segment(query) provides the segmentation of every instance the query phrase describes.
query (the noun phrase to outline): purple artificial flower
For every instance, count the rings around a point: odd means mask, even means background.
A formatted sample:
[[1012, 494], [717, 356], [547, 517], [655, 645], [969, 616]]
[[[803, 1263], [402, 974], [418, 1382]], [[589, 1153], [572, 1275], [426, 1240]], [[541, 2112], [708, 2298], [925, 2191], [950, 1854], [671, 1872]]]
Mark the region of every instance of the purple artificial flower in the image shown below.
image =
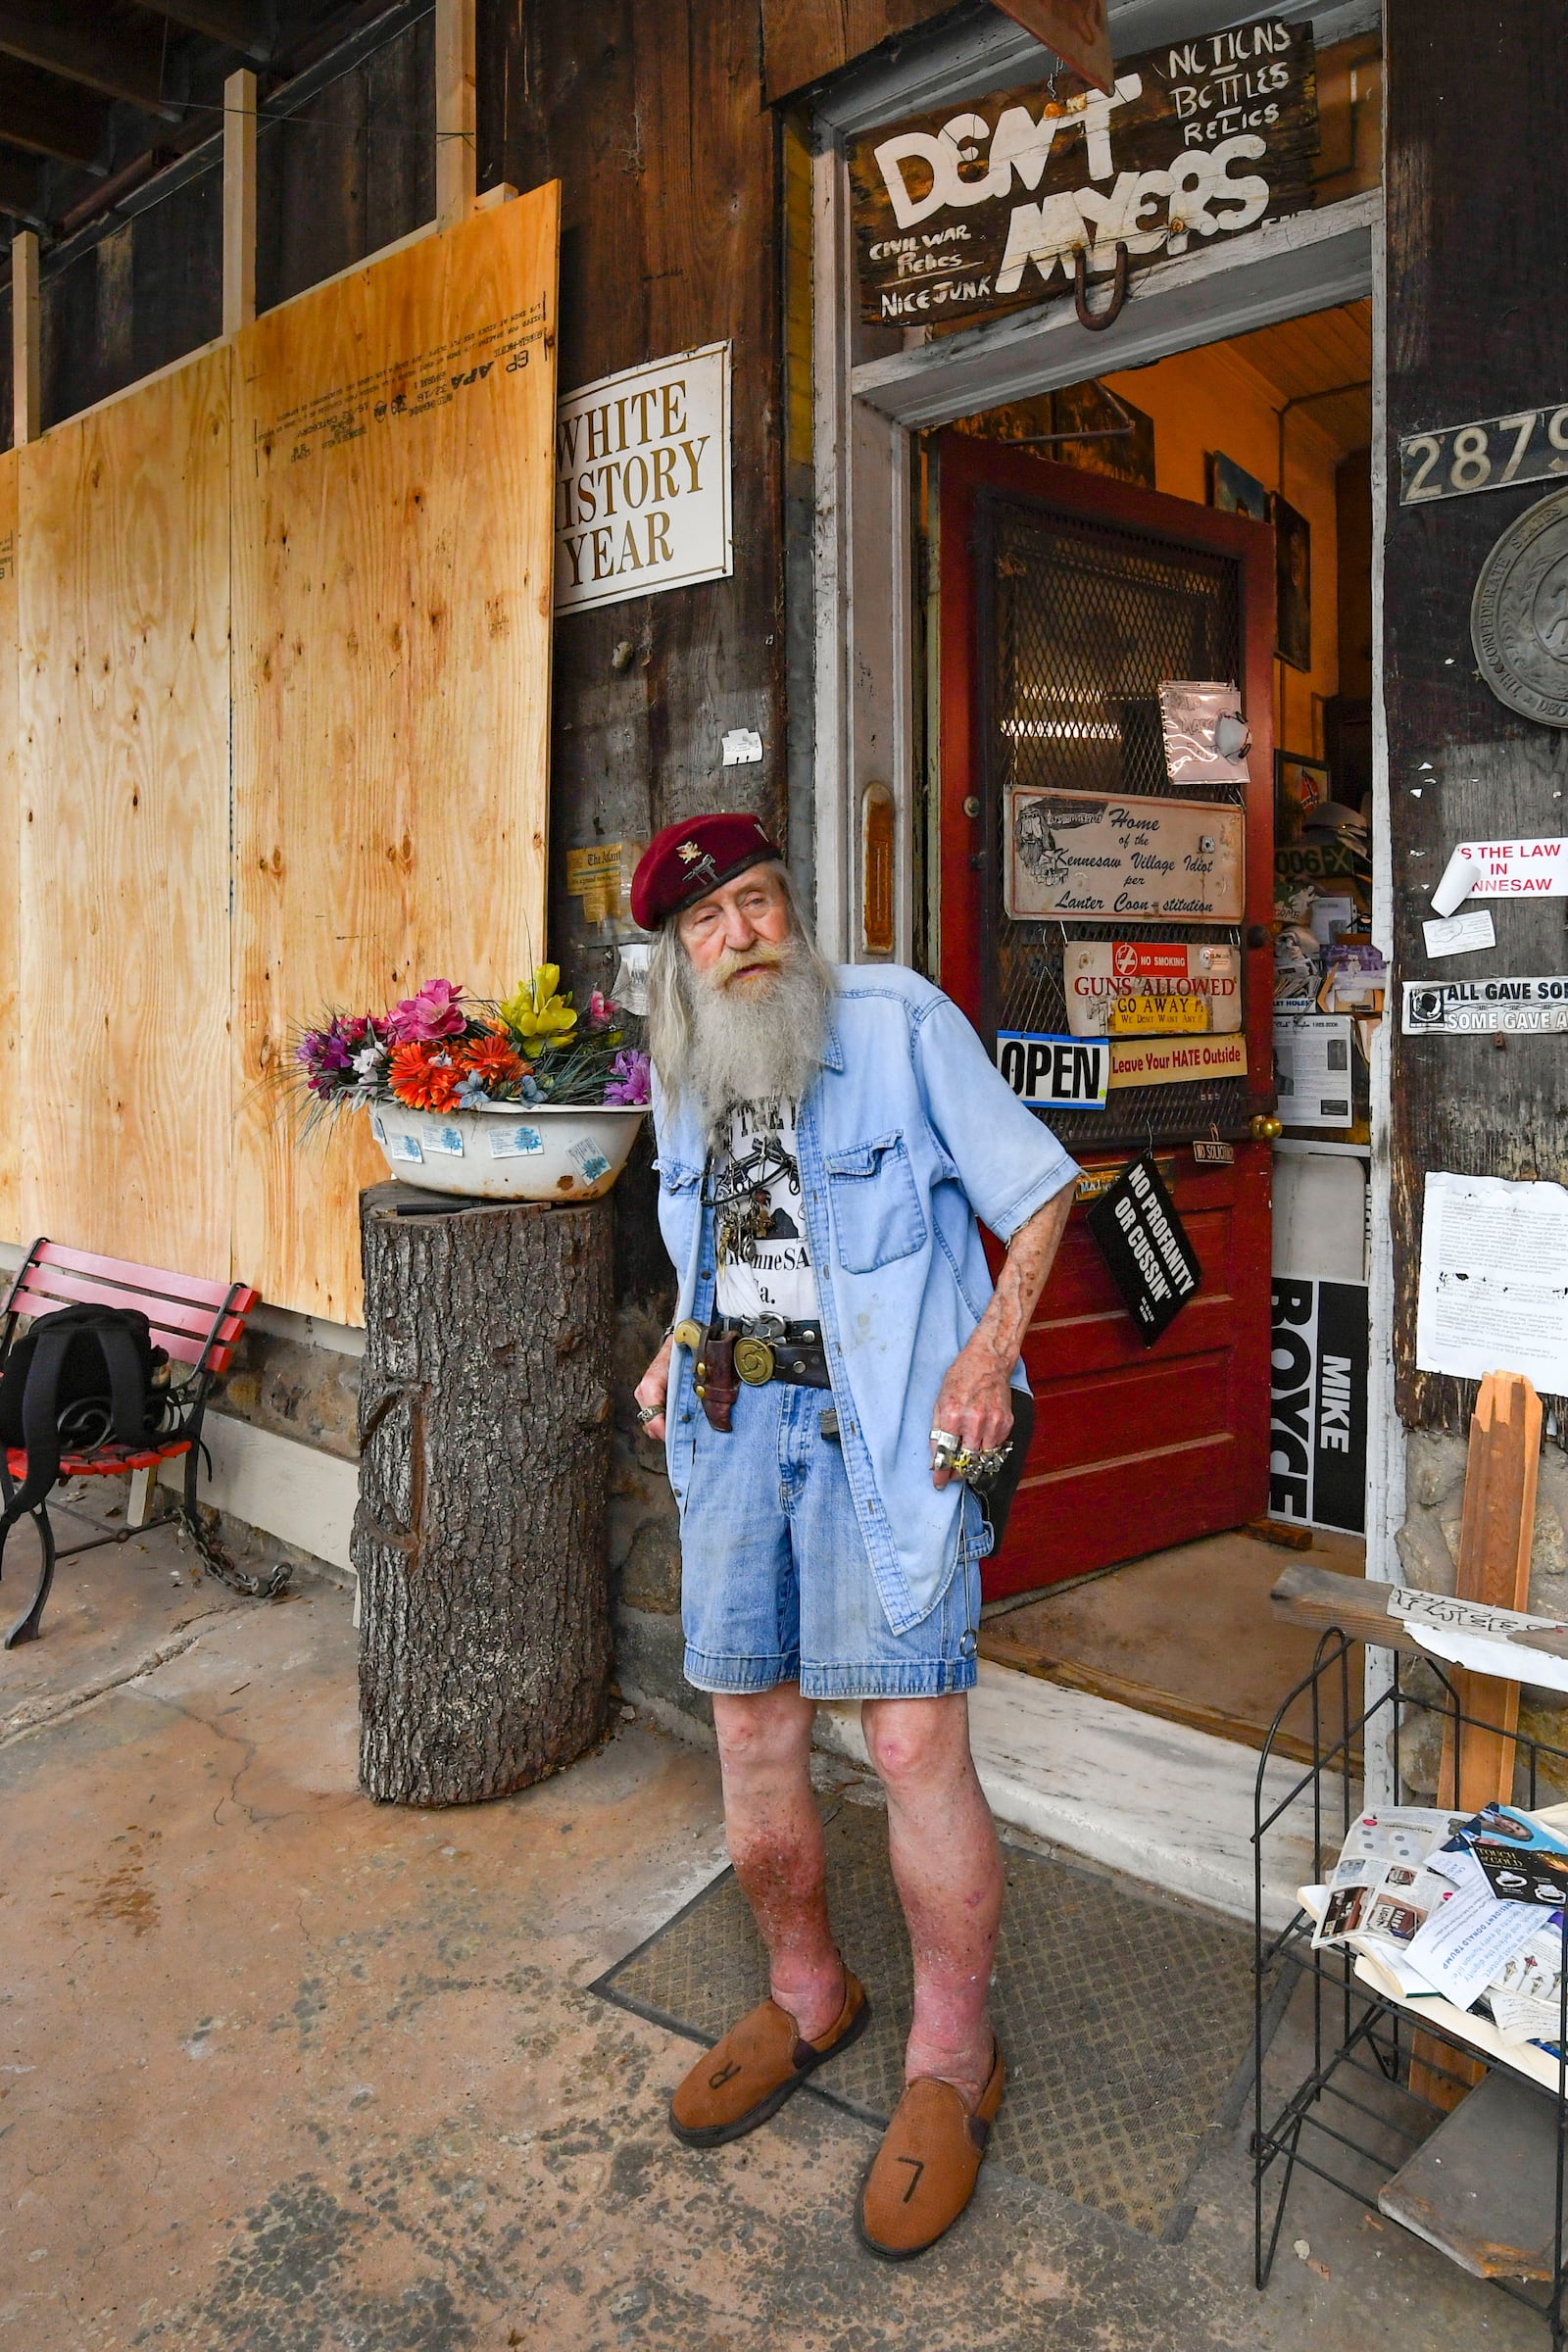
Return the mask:
[[394, 1044], [424, 1043], [462, 1035], [467, 1023], [461, 1004], [462, 986], [442, 978], [425, 983], [414, 996], [399, 1002], [385, 1023], [388, 1041]]
[[606, 1105], [636, 1106], [648, 1103], [651, 1098], [651, 1067], [649, 1054], [630, 1048], [617, 1054], [612, 1064], [612, 1079], [606, 1089], [604, 1100]]

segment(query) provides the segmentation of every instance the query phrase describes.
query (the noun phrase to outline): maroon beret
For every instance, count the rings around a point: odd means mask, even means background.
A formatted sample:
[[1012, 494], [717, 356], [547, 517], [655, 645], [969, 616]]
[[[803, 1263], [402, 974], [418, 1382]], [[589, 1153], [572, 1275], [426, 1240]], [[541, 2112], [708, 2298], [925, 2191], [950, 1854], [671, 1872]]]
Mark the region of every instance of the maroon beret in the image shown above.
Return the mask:
[[756, 817], [743, 812], [727, 811], [698, 816], [664, 827], [653, 840], [639, 861], [630, 888], [630, 907], [634, 921], [645, 930], [655, 929], [670, 916], [757, 863], [781, 859], [782, 854]]

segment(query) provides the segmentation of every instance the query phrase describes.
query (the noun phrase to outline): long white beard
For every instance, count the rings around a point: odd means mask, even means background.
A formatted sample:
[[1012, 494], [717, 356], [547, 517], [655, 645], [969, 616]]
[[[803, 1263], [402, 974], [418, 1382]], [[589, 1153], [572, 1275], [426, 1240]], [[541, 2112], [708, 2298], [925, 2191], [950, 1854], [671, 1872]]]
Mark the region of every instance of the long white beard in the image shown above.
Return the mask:
[[780, 960], [772, 980], [723, 984], [717, 976], [697, 972], [688, 964], [681, 976], [691, 1025], [685, 1078], [711, 1133], [736, 1103], [776, 1099], [798, 1102], [816, 1074], [833, 992], [829, 969], [805, 940], [797, 936], [777, 951]]

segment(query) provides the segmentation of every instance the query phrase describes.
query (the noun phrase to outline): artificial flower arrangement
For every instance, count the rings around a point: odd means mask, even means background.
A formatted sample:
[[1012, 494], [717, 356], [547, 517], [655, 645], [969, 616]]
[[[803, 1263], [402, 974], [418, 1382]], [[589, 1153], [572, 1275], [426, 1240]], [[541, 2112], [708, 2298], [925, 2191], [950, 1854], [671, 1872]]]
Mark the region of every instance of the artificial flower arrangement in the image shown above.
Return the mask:
[[384, 1014], [333, 1015], [302, 1034], [295, 1051], [295, 1086], [303, 1089], [310, 1118], [390, 1101], [414, 1110], [441, 1113], [514, 1106], [641, 1107], [650, 1101], [649, 1056], [625, 1046], [610, 1003], [595, 990], [585, 1018], [573, 1007], [570, 993], [559, 993], [560, 966], [545, 962], [498, 1004], [469, 997], [459, 983], [433, 978]]

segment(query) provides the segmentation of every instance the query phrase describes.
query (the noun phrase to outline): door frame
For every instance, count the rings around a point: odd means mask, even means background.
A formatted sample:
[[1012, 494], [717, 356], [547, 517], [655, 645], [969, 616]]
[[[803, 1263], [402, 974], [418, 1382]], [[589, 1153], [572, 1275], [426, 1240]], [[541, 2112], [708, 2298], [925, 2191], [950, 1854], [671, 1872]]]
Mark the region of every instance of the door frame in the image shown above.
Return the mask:
[[[1000, 16], [959, 30], [915, 35], [837, 78], [819, 95], [810, 122], [813, 541], [811, 582], [814, 856], [817, 928], [826, 953], [845, 961], [867, 960], [860, 935], [860, 803], [869, 782], [890, 784], [896, 807], [895, 957], [910, 961], [915, 935], [913, 881], [917, 814], [912, 641], [917, 612], [910, 455], [912, 433], [1004, 400], [1041, 393], [1370, 295], [1373, 307], [1373, 939], [1392, 955], [1392, 844], [1387, 735], [1383, 699], [1383, 556], [1388, 489], [1385, 251], [1381, 190], [1298, 216], [1229, 247], [1143, 273], [1116, 324], [1091, 337], [1060, 305], [944, 337], [940, 357], [917, 329], [894, 358], [856, 364], [857, 325], [844, 141], [859, 129], [1051, 71], [1049, 54]], [[1367, 1512], [1367, 1577], [1391, 1583], [1400, 1574], [1394, 1539], [1404, 1509], [1404, 1433], [1394, 1402], [1389, 1057], [1386, 1021], [1373, 1048], [1370, 1221], [1371, 1381]], [[1250, 9], [1215, 0], [1111, 0], [1111, 33], [1122, 51], [1276, 13], [1331, 19], [1335, 38], [1377, 25], [1379, 0]], [[925, 666], [932, 710], [941, 710], [941, 667], [932, 642]], [[1368, 1700], [1382, 1693], [1388, 1662], [1368, 1652]], [[1368, 1798], [1383, 1794], [1379, 1757], [1367, 1754]]]

